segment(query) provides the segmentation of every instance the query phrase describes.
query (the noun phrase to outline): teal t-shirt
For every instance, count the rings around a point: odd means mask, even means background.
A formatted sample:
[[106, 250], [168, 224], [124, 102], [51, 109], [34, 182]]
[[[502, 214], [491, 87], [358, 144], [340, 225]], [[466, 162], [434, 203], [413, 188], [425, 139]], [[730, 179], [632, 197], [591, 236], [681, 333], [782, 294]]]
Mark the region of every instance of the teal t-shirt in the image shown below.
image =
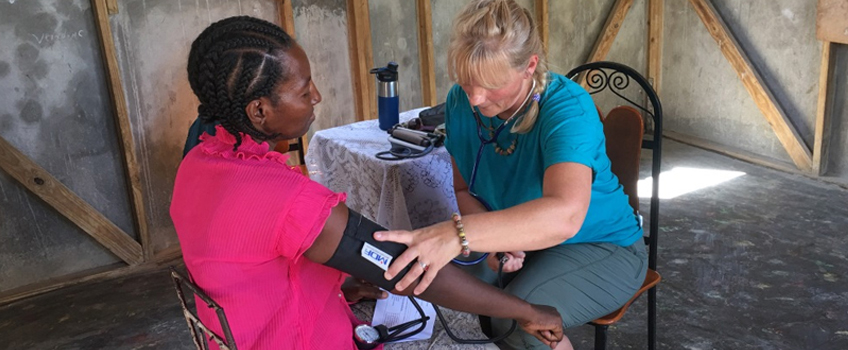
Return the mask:
[[[525, 134], [510, 133], [510, 124], [500, 133], [497, 142], [502, 149], [507, 149], [517, 137], [515, 152], [507, 157], [495, 152], [493, 143], [484, 146], [472, 190], [497, 211], [542, 197], [544, 172], [551, 165], [564, 162], [573, 162], [588, 166], [593, 172], [591, 198], [587, 215], [579, 232], [565, 243], [608, 242], [627, 247], [642, 237], [643, 232], [617, 178], [611, 171], [610, 162], [606, 154], [603, 128], [594, 103], [589, 94], [579, 85], [559, 74], [550, 73], [548, 86], [540, 101], [540, 114], [532, 130]], [[454, 159], [464, 180], [470, 185], [470, 178], [481, 142], [476, 123], [466, 93], [456, 84], [449, 92], [446, 102], [446, 148]], [[498, 118], [490, 118], [480, 115], [484, 125], [496, 127], [505, 121]], [[483, 127], [483, 136], [488, 139], [491, 133]]]

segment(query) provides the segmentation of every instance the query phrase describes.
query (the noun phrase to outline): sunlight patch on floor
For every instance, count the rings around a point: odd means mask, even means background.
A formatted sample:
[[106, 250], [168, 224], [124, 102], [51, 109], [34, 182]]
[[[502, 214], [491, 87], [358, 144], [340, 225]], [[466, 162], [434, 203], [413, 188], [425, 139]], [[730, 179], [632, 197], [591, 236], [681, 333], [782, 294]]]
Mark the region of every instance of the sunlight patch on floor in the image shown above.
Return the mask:
[[[660, 176], [660, 191], [659, 195], [661, 199], [672, 199], [702, 189], [719, 185], [723, 183], [744, 175], [744, 172], [710, 169], [706, 169], [683, 167], [676, 167], [671, 170], [662, 172]], [[638, 192], [640, 198], [650, 198], [653, 186], [651, 176], [638, 181]]]

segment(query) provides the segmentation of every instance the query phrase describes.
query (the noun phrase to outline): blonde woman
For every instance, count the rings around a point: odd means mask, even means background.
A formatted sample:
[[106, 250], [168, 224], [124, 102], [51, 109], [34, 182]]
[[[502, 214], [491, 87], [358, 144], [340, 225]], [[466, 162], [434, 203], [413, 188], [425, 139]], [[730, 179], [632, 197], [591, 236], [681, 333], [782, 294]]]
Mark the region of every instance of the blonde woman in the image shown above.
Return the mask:
[[[601, 123], [590, 95], [578, 85], [561, 75], [547, 71], [543, 48], [530, 13], [511, 0], [475, 0], [466, 7], [455, 20], [448, 53], [449, 72], [456, 84], [449, 92], [446, 103], [447, 148], [453, 158], [454, 184], [460, 213], [453, 220], [417, 230], [377, 232], [374, 238], [406, 244], [410, 247], [387, 272], [386, 278], [393, 278], [400, 269], [415, 259], [419, 262], [396, 286], [402, 290], [419, 276], [424, 276], [414, 292], [423, 292], [442, 267], [461, 252], [506, 252], [506, 291], [531, 303], [555, 306], [562, 316], [564, 327], [575, 327], [609, 313], [624, 304], [640, 286], [645, 277], [647, 262], [642, 229], [617, 179], [611, 172]], [[520, 330], [498, 346], [510, 349], [541, 349], [547, 346]], [[509, 320], [491, 319], [491, 329], [496, 336], [509, 329]], [[571, 349], [571, 343], [565, 337], [556, 349]], [[488, 259], [489, 268], [497, 268], [497, 261], [493, 253]], [[486, 280], [485, 268], [477, 268], [475, 275]]]

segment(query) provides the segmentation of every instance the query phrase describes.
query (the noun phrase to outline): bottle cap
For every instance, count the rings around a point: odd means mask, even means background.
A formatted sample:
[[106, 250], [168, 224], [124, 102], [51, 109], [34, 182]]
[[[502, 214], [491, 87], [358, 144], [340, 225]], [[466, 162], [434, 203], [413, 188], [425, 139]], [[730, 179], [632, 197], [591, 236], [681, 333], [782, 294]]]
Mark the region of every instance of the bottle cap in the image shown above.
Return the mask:
[[384, 82], [398, 81], [398, 64], [392, 61], [388, 63], [386, 67], [382, 67], [374, 68], [370, 70], [370, 74], [376, 74], [379, 81]]

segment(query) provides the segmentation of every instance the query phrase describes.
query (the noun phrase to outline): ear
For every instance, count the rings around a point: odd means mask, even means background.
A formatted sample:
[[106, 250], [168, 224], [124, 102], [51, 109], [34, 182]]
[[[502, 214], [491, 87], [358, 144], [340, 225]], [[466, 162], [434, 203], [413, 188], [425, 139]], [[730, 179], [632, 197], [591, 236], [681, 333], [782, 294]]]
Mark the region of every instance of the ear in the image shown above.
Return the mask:
[[532, 77], [538, 65], [539, 60], [539, 56], [535, 54], [530, 57], [527, 69], [525, 71], [525, 77], [528, 78]]
[[245, 108], [245, 112], [249, 120], [254, 127], [258, 130], [263, 131], [263, 124], [265, 123], [266, 115], [266, 107], [268, 101], [264, 101], [262, 98], [250, 101]]

